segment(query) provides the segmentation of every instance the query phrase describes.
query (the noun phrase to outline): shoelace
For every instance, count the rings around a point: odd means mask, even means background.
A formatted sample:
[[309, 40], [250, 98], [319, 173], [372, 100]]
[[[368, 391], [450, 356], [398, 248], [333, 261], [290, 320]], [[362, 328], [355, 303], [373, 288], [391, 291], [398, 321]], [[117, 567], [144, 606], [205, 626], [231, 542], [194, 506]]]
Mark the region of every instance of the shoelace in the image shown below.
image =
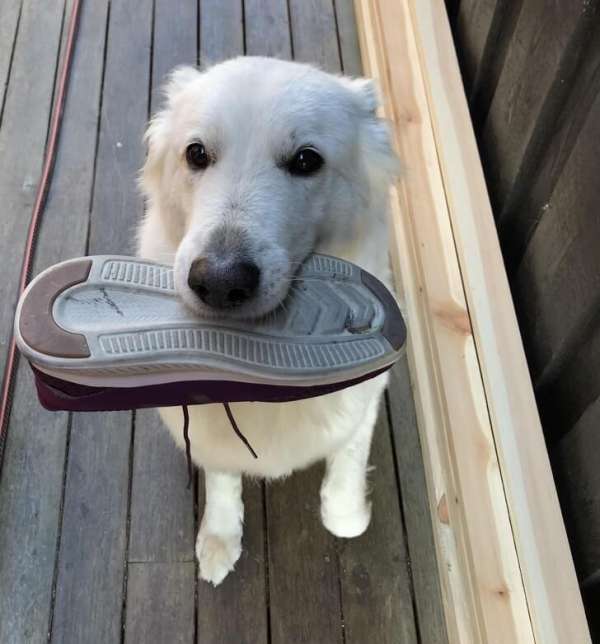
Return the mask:
[[[193, 475], [193, 468], [191, 456], [191, 446], [189, 436], [189, 411], [187, 405], [182, 405], [183, 416], [184, 420], [183, 427], [183, 433], [185, 445], [188, 475], [187, 489], [190, 489]], [[258, 456], [248, 441], [239, 428], [235, 420], [228, 402], [223, 403], [228, 418], [235, 433], [246, 446], [254, 458], [258, 458]]]

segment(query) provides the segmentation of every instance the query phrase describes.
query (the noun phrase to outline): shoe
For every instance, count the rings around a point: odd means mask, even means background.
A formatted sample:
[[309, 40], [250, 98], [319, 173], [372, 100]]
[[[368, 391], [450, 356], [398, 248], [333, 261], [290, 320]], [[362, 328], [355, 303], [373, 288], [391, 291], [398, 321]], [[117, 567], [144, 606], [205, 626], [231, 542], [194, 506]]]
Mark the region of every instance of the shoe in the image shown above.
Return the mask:
[[32, 366], [41, 403], [51, 410], [96, 411], [221, 402], [254, 401], [282, 402], [326, 394], [355, 384], [388, 370], [401, 355], [406, 337], [406, 327], [393, 296], [380, 281], [354, 264], [335, 258], [316, 254], [307, 259], [296, 276], [291, 293], [276, 312], [256, 321], [201, 318], [185, 306], [174, 289], [173, 268], [131, 257], [97, 256], [70, 260], [48, 268], [31, 282], [18, 303], [15, 325], [16, 339], [19, 349]]

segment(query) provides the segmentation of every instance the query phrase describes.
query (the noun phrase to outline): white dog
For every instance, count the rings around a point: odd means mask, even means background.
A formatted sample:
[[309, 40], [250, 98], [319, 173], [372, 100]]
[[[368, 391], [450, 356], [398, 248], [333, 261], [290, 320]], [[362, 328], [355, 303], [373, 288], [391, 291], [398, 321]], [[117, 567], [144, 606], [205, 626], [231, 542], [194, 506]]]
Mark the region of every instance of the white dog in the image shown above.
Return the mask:
[[[275, 309], [286, 295], [295, 271], [310, 251], [327, 253], [355, 262], [389, 285], [387, 229], [387, 199], [389, 186], [397, 171], [397, 160], [392, 150], [386, 125], [376, 117], [377, 97], [371, 81], [331, 75], [310, 66], [267, 58], [241, 57], [201, 71], [189, 67], [177, 68], [166, 85], [166, 107], [152, 119], [147, 132], [148, 154], [140, 183], [147, 200], [147, 212], [139, 232], [139, 255], [174, 265], [176, 286], [182, 299], [201, 315], [214, 315], [215, 310], [232, 316], [252, 318]], [[240, 557], [243, 519], [242, 474], [271, 478], [284, 476], [326, 458], [326, 473], [321, 489], [321, 516], [326, 529], [343, 538], [362, 534], [370, 522], [370, 504], [366, 495], [366, 471], [371, 438], [386, 377], [380, 377], [324, 397], [282, 404], [235, 403], [232, 412], [259, 457], [256, 461], [232, 430], [222, 404], [190, 407], [190, 434], [192, 459], [205, 470], [206, 503], [196, 545], [201, 578], [216, 584], [221, 582]], [[159, 411], [178, 445], [183, 447], [181, 409], [168, 407]]]

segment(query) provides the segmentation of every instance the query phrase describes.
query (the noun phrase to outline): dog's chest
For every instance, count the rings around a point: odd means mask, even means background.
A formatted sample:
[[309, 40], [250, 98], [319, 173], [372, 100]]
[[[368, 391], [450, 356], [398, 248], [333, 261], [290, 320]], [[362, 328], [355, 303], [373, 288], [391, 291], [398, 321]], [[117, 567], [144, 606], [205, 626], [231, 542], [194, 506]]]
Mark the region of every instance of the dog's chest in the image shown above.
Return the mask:
[[[190, 435], [193, 459], [198, 464], [208, 468], [238, 471], [257, 476], [275, 478], [289, 474], [331, 454], [347, 441], [359, 427], [369, 402], [380, 395], [385, 385], [385, 378], [379, 378], [327, 396], [282, 404], [260, 403], [237, 403], [230, 406], [240, 429], [259, 456], [255, 460], [235, 433], [221, 404], [190, 407]], [[182, 416], [179, 408], [161, 409], [161, 415], [178, 444], [182, 446]]]

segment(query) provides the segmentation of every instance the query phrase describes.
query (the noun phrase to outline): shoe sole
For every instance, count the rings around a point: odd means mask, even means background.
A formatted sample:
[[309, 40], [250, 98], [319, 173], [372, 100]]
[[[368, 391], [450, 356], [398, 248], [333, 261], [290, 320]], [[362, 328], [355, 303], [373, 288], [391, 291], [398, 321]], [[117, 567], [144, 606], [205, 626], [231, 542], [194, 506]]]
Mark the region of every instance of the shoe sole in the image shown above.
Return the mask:
[[292, 292], [276, 313], [259, 322], [202, 319], [187, 308], [176, 294], [172, 267], [127, 257], [99, 256], [70, 260], [47, 269], [30, 283], [19, 303], [14, 323], [18, 348], [36, 369], [58, 380], [94, 387], [140, 387], [188, 381], [228, 381], [280, 386], [315, 387], [356, 380], [389, 368], [400, 356], [406, 337], [406, 329], [394, 297], [376, 278], [351, 263], [324, 255], [311, 255], [297, 275]]

